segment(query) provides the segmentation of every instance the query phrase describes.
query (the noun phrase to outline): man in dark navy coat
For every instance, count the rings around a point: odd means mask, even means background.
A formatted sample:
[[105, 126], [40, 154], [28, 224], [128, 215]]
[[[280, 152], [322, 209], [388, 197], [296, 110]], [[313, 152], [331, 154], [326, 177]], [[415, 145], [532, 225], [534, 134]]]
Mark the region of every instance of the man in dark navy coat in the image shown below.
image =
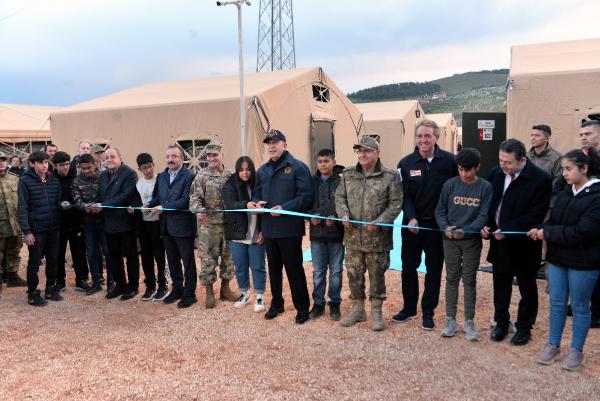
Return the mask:
[[[194, 251], [194, 241], [196, 233], [196, 217], [188, 211], [190, 199], [190, 188], [195, 175], [183, 165], [183, 151], [178, 145], [170, 145], [166, 152], [167, 169], [158, 175], [154, 191], [153, 198], [147, 206], [154, 208], [153, 212], [160, 214], [161, 233], [163, 238], [173, 285], [171, 293], [162, 301], [169, 304], [178, 301], [177, 307], [186, 308], [197, 302], [195, 293], [197, 281]], [[180, 211], [161, 211], [160, 208], [182, 210]]]
[[493, 234], [502, 231], [514, 231], [527, 232], [532, 228], [543, 223], [549, 205], [552, 192], [552, 178], [526, 158], [526, 151], [523, 143], [515, 139], [509, 139], [501, 143], [499, 154], [500, 165], [492, 170], [488, 178], [493, 188], [493, 199], [490, 207], [488, 223], [481, 231], [482, 238], [490, 238], [490, 248], [487, 259], [493, 266], [494, 305], [496, 326], [491, 335], [492, 341], [502, 341], [508, 333], [510, 318], [509, 310], [512, 292], [513, 278], [517, 278], [521, 298], [519, 305], [516, 324], [517, 332], [510, 341], [515, 345], [525, 345], [531, 338], [530, 332], [535, 322], [538, 308], [537, 271], [541, 262], [541, 241], [534, 241], [525, 235], [513, 234]]
[[[108, 256], [113, 270], [113, 276], [116, 283], [115, 289], [107, 293], [106, 297], [110, 299], [121, 296], [121, 300], [127, 300], [137, 296], [139, 284], [139, 263], [135, 230], [135, 217], [124, 208], [111, 208], [109, 206], [123, 207], [138, 205], [136, 184], [138, 177], [135, 171], [123, 163], [120, 151], [116, 148], [111, 148], [105, 152], [105, 162], [107, 170], [101, 173], [99, 180], [99, 192], [100, 206], [108, 206], [109, 208], [102, 208], [104, 227], [107, 237]], [[125, 274], [124, 256], [127, 261], [127, 278]]]
[[275, 212], [265, 214], [262, 218], [262, 232], [265, 240], [269, 269], [269, 275], [272, 297], [272, 303], [265, 315], [265, 319], [272, 319], [284, 312], [284, 300], [282, 294], [282, 270], [285, 265], [294, 305], [297, 311], [296, 323], [301, 324], [308, 320], [310, 302], [305, 273], [303, 267], [302, 238], [305, 233], [305, 223], [303, 218], [278, 214], [275, 211], [279, 209], [298, 212], [306, 212], [312, 205], [314, 196], [311, 175], [307, 166], [293, 157], [288, 151], [285, 135], [281, 131], [271, 130], [264, 140], [270, 160], [258, 169], [252, 203], [248, 202], [248, 208], [270, 208]]

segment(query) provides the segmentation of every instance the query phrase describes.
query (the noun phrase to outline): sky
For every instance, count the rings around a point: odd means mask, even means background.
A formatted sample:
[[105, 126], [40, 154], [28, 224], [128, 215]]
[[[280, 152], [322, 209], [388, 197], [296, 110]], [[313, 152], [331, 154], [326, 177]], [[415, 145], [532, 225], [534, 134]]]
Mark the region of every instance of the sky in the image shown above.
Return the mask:
[[[217, 7], [214, 0], [0, 0], [0, 103], [15, 103], [66, 106], [146, 83], [238, 74], [237, 13], [234, 6]], [[348, 0], [295, 0], [293, 4], [297, 67], [321, 66], [343, 91], [350, 92], [367, 87], [395, 82], [431, 80], [462, 72], [509, 67], [511, 45], [600, 37], [600, 1], [594, 0], [520, 0], [472, 1], [384, 0], [370, 1]], [[259, 0], [254, 0], [252, 5], [243, 9], [245, 71], [252, 74], [256, 68]]]

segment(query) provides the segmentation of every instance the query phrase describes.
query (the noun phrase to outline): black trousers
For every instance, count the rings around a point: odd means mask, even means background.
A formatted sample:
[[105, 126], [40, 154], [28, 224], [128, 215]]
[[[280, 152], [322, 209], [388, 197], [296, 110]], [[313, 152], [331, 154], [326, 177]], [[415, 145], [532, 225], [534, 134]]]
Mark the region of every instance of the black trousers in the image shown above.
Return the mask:
[[[139, 237], [141, 248], [141, 257], [142, 267], [145, 277], [145, 283], [148, 288], [156, 288], [157, 281], [160, 286], [166, 286], [165, 267], [165, 248], [161, 236], [160, 221], [142, 221], [140, 225]], [[156, 260], [157, 272], [156, 276], [154, 266]]]
[[265, 244], [268, 263], [268, 269], [270, 285], [272, 296], [272, 307], [284, 307], [284, 301], [282, 293], [282, 274], [284, 266], [292, 295], [293, 304], [298, 312], [307, 312], [310, 306], [310, 302], [306, 278], [303, 266], [302, 243], [302, 237], [294, 238], [277, 238], [265, 239]]
[[592, 316], [595, 318], [600, 318], [600, 279], [598, 279], [592, 297], [591, 304], [591, 308]]
[[72, 260], [73, 268], [75, 272], [76, 281], [88, 281], [89, 271], [87, 261], [85, 257], [86, 253], [85, 243], [82, 231], [75, 227], [66, 227], [62, 226], [60, 230], [60, 234], [58, 254], [57, 265], [57, 282], [65, 283], [66, 275], [66, 254], [67, 244], [68, 242]]
[[46, 264], [45, 268], [46, 280], [46, 290], [54, 285], [56, 281], [57, 262], [59, 245], [60, 234], [60, 230], [52, 230], [39, 233], [34, 233], [35, 241], [34, 245], [28, 246], [29, 256], [27, 267], [27, 278], [28, 292], [32, 293], [36, 290], [39, 283], [38, 273], [42, 258], [45, 254]]
[[165, 234], [163, 237], [164, 247], [166, 251], [171, 277], [173, 284], [173, 291], [183, 291], [183, 297], [195, 297], [195, 292], [197, 284], [197, 272], [194, 251], [194, 243], [195, 237], [175, 237]]
[[[117, 288], [122, 289], [130, 289], [138, 292], [139, 284], [139, 261], [137, 253], [136, 233], [133, 229], [132, 231], [112, 234], [107, 234], [107, 242], [109, 263]], [[127, 278], [125, 274], [124, 257], [127, 262]]]
[[[426, 271], [423, 295], [421, 301], [422, 315], [433, 317], [435, 308], [438, 306], [444, 257], [442, 233], [437, 231], [422, 230], [415, 234], [403, 228], [401, 232], [402, 238], [401, 258], [402, 262], [402, 291], [405, 310], [412, 314], [416, 314], [419, 295], [419, 283], [417, 270], [421, 263], [421, 254], [425, 252], [425, 259]], [[423, 227], [438, 228], [434, 220], [419, 220], [419, 225]]]
[[514, 276], [517, 278], [519, 290], [521, 297], [518, 308], [516, 326], [517, 330], [527, 332], [531, 330], [536, 320], [538, 308], [537, 273], [538, 266], [501, 266], [493, 265], [494, 309], [495, 307], [494, 320], [499, 324], [508, 324], [510, 319], [509, 309], [511, 300]]

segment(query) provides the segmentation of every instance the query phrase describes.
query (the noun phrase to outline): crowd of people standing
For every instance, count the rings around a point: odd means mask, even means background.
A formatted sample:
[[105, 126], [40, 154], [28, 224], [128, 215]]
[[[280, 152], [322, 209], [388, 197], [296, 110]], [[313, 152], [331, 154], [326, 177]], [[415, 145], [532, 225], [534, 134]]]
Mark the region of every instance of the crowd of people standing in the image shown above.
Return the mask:
[[[378, 140], [363, 134], [354, 145], [358, 163], [345, 167], [337, 165], [333, 149], [321, 149], [317, 155], [317, 170], [312, 177], [309, 168], [290, 153], [284, 133], [272, 129], [263, 140], [269, 160], [257, 169], [250, 157], [240, 157], [232, 170], [225, 167], [223, 144], [213, 140], [206, 146], [207, 166], [195, 174], [184, 166], [184, 151], [176, 144], [165, 149], [166, 170], [156, 174], [153, 156], [142, 152], [135, 159], [139, 173], [124, 163], [119, 149], [80, 142], [75, 158], [51, 144], [28, 155], [28, 168], [23, 169], [18, 158], [0, 157], [0, 259], [5, 259], [7, 286], [27, 286], [27, 302], [35, 307], [62, 300], [66, 282], [66, 251], [68, 243], [75, 276], [75, 290], [91, 296], [106, 289], [106, 298], [127, 301], [139, 295], [140, 255], [145, 287], [141, 299], [187, 308], [196, 303], [197, 280], [204, 288], [206, 309], [217, 306], [214, 285], [220, 277], [219, 298], [243, 309], [254, 298], [254, 310], [273, 320], [284, 312], [283, 272], [285, 268], [298, 324], [323, 316], [328, 305], [330, 318], [345, 327], [367, 320], [365, 301], [369, 301], [372, 330], [385, 330], [382, 306], [386, 298], [385, 274], [390, 264], [394, 222], [402, 211], [402, 308], [391, 320], [399, 324], [418, 317], [419, 291], [418, 269], [424, 252], [426, 271], [421, 302], [421, 329], [435, 330], [434, 314], [439, 302], [443, 265], [446, 269], [445, 323], [440, 335], [453, 338], [458, 333], [457, 304], [461, 279], [464, 287], [464, 332], [469, 342], [481, 339], [474, 321], [476, 306], [476, 278], [484, 239], [490, 241], [488, 260], [493, 266], [494, 342], [503, 341], [511, 330], [510, 303], [515, 279], [520, 295], [511, 344], [527, 345], [538, 314], [538, 289], [536, 278], [543, 261], [546, 265], [550, 303], [550, 330], [548, 342], [537, 362], [548, 365], [560, 358], [560, 345], [569, 309], [573, 315], [573, 332], [570, 349], [562, 364], [569, 371], [582, 367], [584, 342], [590, 327], [600, 327], [600, 202], [600, 121], [583, 122], [579, 132], [582, 147], [562, 155], [550, 146], [551, 130], [546, 124], [533, 126], [529, 152], [519, 140], [508, 139], [499, 146], [499, 164], [486, 179], [479, 177], [480, 155], [476, 149], [462, 148], [456, 156], [438, 147], [439, 128], [435, 122], [423, 119], [415, 129], [415, 151], [399, 161], [396, 171], [382, 166]], [[308, 223], [313, 266], [312, 308], [303, 261], [302, 240]], [[340, 310], [344, 260], [348, 278], [350, 309], [343, 317]], [[29, 249], [26, 281], [17, 275], [23, 241]], [[45, 259], [45, 290], [42, 296], [37, 275]], [[272, 299], [268, 306], [264, 297], [268, 276]], [[288, 212], [309, 213], [309, 221]], [[369, 289], [366, 293], [365, 273], [369, 274]], [[201, 263], [197, 269], [196, 250]]]

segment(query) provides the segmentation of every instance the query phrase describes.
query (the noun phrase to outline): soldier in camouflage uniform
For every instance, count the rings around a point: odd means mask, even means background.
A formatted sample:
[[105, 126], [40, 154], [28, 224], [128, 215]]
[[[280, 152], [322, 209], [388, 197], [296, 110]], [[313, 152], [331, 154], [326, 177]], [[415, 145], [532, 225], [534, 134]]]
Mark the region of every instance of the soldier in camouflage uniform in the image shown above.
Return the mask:
[[[190, 194], [190, 210], [197, 213], [198, 223], [198, 242], [197, 247], [201, 262], [201, 270], [199, 276], [201, 284], [206, 287], [206, 297], [205, 304], [208, 309], [216, 306], [213, 285], [216, 280], [216, 269], [220, 259], [219, 273], [221, 280], [220, 299], [234, 302], [241, 296], [230, 289], [229, 284], [234, 275], [234, 269], [230, 250], [224, 235], [224, 212], [211, 212], [210, 209], [224, 209], [224, 203], [222, 195], [222, 189], [224, 184], [234, 172], [224, 167], [223, 160], [222, 143], [214, 140], [205, 146], [208, 162], [208, 166], [198, 172], [192, 184]], [[208, 209], [207, 213], [197, 212], [202, 209]]]
[[[17, 215], [18, 189], [19, 177], [12, 173], [8, 172], [8, 160], [6, 156], [0, 156], [0, 261], [6, 256], [7, 266], [7, 286], [12, 287], [26, 286], [27, 282], [18, 275], [20, 260], [20, 251], [22, 247], [22, 235]], [[2, 290], [1, 269], [0, 270], [0, 294]]]
[[[343, 170], [341, 180], [336, 193], [336, 210], [338, 215], [345, 220], [357, 220], [375, 223], [393, 223], [401, 210], [402, 202], [402, 188], [395, 171], [383, 167], [379, 158], [379, 144], [374, 138], [364, 135], [354, 147], [358, 156], [358, 165]], [[351, 311], [340, 323], [347, 327], [366, 320], [364, 303], [365, 297], [365, 271], [368, 271], [370, 284], [369, 297], [371, 304], [372, 328], [376, 331], [383, 330], [382, 304], [386, 297], [385, 279], [384, 275], [389, 266], [389, 254], [393, 246], [393, 228], [373, 225], [361, 225], [344, 222], [344, 244], [347, 250], [346, 263], [350, 292], [350, 299], [354, 302]]]

